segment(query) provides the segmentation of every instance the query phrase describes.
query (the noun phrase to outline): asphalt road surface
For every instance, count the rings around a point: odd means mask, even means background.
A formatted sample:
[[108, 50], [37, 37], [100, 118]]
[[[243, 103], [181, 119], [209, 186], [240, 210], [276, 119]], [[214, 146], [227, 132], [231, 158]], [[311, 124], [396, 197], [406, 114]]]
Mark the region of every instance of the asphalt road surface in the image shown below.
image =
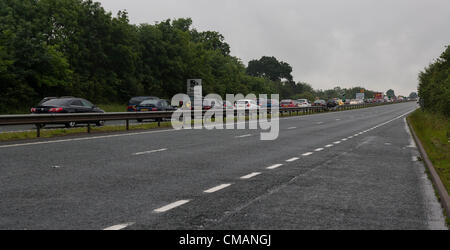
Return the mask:
[[259, 130], [180, 130], [163, 129], [140, 132], [70, 137], [55, 139], [0, 143], [0, 229], [263, 229], [445, 229], [444, 218], [422, 162], [417, 161], [418, 153], [405, 125], [404, 115], [416, 108], [416, 103], [403, 103], [363, 109], [280, 119], [280, 135], [276, 141], [260, 141]]

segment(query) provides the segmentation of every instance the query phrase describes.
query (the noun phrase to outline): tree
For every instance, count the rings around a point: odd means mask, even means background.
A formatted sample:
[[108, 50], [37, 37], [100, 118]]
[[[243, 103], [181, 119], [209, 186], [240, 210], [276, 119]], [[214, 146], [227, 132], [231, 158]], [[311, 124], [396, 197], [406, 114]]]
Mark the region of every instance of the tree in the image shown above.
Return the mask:
[[253, 60], [249, 62], [247, 69], [247, 73], [252, 76], [261, 77], [265, 77], [273, 81], [280, 82], [283, 78], [290, 82], [293, 81], [292, 72], [292, 67], [287, 63], [278, 60], [274, 57], [263, 56], [260, 60]]
[[418, 97], [418, 94], [415, 92], [411, 92], [409, 96], [409, 98], [410, 98], [414, 99]]
[[390, 98], [395, 98], [396, 97], [395, 94], [394, 90], [390, 89], [386, 92], [386, 95]]

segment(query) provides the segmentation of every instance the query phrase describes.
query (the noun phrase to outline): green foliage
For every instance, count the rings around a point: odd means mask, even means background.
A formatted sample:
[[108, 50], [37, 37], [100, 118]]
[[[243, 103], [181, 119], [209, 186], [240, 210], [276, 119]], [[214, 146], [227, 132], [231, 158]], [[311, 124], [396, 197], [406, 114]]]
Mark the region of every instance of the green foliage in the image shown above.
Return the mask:
[[386, 95], [390, 98], [395, 98], [395, 94], [394, 90], [390, 89], [386, 92]]
[[450, 145], [449, 141], [450, 137], [450, 119], [442, 115], [420, 110], [417, 110], [408, 117], [409, 121], [420, 140], [440, 177], [448, 192], [450, 193]]
[[421, 99], [421, 104], [424, 109], [434, 112], [443, 114], [449, 117], [450, 115], [450, 52], [450, 46], [447, 46], [445, 51], [441, 55], [435, 62], [429, 65], [424, 71], [419, 74], [419, 96]]
[[250, 61], [248, 65], [247, 72], [250, 75], [258, 77], [265, 77], [273, 81], [277, 81], [278, 82], [282, 80], [282, 79], [286, 79], [287, 81], [292, 82], [293, 78], [291, 74], [292, 72], [292, 67], [287, 63], [278, 60], [274, 57], [263, 56], [260, 60], [254, 60]]
[[[267, 56], [251, 61], [247, 67], [237, 58], [230, 55], [230, 48], [222, 34], [215, 31], [200, 32], [192, 28], [192, 20], [188, 17], [151, 24], [130, 25], [127, 11], [119, 11], [116, 16], [104, 10], [100, 4], [91, 0], [0, 0], [0, 113], [8, 113], [27, 109], [46, 96], [65, 96], [69, 95], [87, 98], [95, 103], [126, 103], [129, 98], [136, 95], [154, 95], [163, 98], [169, 98], [178, 93], [184, 93], [186, 78], [202, 78], [204, 83], [204, 94], [217, 93], [223, 96], [227, 93], [280, 94], [281, 98], [306, 98], [312, 101], [317, 97], [327, 99], [341, 96], [340, 90], [315, 91], [308, 83], [295, 83], [292, 76], [292, 68], [289, 64]], [[344, 90], [348, 96], [359, 90], [355, 89]]]
[[418, 94], [415, 92], [411, 92], [409, 96], [409, 98], [413, 98], [413, 99], [418, 97]]

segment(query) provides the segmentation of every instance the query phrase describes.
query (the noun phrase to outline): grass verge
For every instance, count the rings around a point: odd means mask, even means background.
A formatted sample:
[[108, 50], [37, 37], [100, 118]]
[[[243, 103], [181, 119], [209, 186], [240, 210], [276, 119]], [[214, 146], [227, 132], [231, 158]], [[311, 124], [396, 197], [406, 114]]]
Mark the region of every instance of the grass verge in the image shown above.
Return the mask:
[[101, 104], [97, 106], [102, 109], [106, 112], [126, 112], [127, 110], [127, 106], [124, 104]]
[[450, 119], [441, 115], [431, 113], [420, 110], [417, 110], [408, 117], [408, 120], [412, 126], [416, 134], [419, 138], [428, 156], [432, 162], [436, 170], [448, 192], [450, 195], [450, 142], [449, 144], [450, 136]]

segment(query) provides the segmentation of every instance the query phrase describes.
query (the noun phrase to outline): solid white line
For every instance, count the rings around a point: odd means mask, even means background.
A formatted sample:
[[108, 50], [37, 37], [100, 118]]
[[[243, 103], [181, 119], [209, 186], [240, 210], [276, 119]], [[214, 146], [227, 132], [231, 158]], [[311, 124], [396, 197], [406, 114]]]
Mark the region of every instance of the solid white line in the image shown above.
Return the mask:
[[292, 158], [291, 158], [285, 161], [288, 162], [292, 162], [297, 160], [300, 158], [294, 157]]
[[227, 187], [231, 186], [231, 184], [223, 184], [219, 185], [215, 187], [205, 190], [204, 193], [212, 193], [218, 191]]
[[284, 164], [277, 164], [270, 166], [265, 169], [272, 169], [270, 170], [275, 169], [283, 165]]
[[164, 148], [160, 149], [148, 151], [135, 153], [132, 154], [134, 155], [152, 154], [151, 153], [166, 151], [167, 149], [168, 148]]
[[336, 141], [332, 143], [336, 144], [340, 144], [342, 142], [340, 141]]
[[329, 144], [325, 146], [326, 148], [333, 147], [333, 145], [331, 144]]
[[318, 152], [324, 150], [324, 148], [318, 148], [314, 150], [314, 151]]
[[120, 230], [124, 228], [128, 227], [136, 223], [132, 222], [127, 222], [129, 223], [125, 223], [116, 225], [109, 227], [108, 227], [102, 230]]
[[240, 138], [249, 137], [253, 135], [251, 134], [245, 134], [247, 135], [236, 136], [236, 138]]
[[169, 129], [167, 130], [150, 131], [144, 132], [130, 133], [100, 136], [86, 137], [70, 139], [56, 140], [38, 142], [26, 143], [15, 144], [5, 145], [1, 145], [0, 148], [18, 147], [21, 146], [37, 145], [46, 144], [57, 143], [66, 142], [79, 141], [90, 140], [108, 138], [118, 137], [129, 136], [147, 134], [159, 133], [171, 131], [178, 131], [174, 129]]
[[415, 142], [413, 138], [410, 130], [408, 125], [407, 124], [406, 118], [403, 119], [404, 123], [404, 126], [407, 133], [409, 137], [408, 140], [409, 138], [409, 145], [406, 147], [411, 148], [415, 148], [417, 147]]
[[302, 154], [302, 156], [308, 156], [314, 154], [312, 152], [309, 152]]
[[252, 173], [251, 173], [247, 175], [240, 177], [240, 179], [249, 179], [253, 177], [261, 174], [261, 172], [254, 172]]
[[154, 210], [154, 212], [159, 213], [165, 212], [172, 209], [185, 204], [189, 202], [191, 200], [180, 200], [175, 202], [174, 202], [157, 209]]

